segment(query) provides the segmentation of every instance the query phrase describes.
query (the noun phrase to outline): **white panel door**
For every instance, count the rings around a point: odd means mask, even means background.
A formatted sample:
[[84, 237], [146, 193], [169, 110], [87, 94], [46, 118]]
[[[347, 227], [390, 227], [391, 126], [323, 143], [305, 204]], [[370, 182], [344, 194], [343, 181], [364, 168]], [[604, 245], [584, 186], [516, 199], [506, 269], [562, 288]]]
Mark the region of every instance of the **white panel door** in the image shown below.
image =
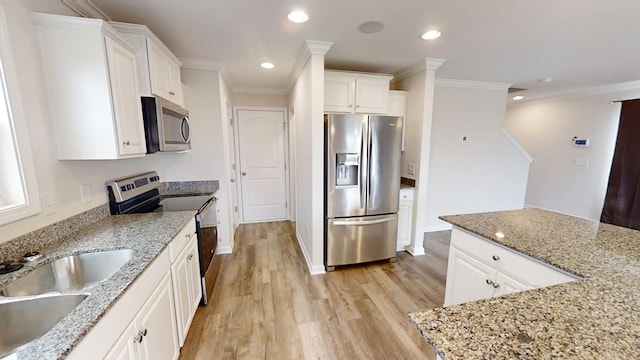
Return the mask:
[[256, 222], [286, 219], [286, 189], [285, 166], [285, 119], [284, 110], [237, 110], [239, 158], [242, 201], [242, 213], [244, 222]]

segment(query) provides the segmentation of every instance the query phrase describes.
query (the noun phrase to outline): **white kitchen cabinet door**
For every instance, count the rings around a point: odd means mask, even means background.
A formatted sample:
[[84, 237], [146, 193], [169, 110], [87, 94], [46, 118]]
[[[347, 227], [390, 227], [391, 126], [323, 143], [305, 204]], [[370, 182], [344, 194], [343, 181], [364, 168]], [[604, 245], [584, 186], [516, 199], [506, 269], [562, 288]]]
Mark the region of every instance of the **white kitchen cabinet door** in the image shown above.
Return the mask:
[[180, 71], [180, 64], [173, 61], [169, 55], [162, 49], [161, 45], [157, 44], [154, 40], [149, 38], [147, 41], [147, 46], [149, 54], [149, 66], [151, 86], [151, 90], [154, 95], [160, 96], [183, 107], [183, 98]]
[[404, 251], [406, 246], [410, 245], [410, 239], [412, 223], [413, 197], [414, 189], [410, 188], [400, 189], [399, 209], [398, 214], [398, 224], [397, 247], [397, 251]]
[[325, 99], [324, 108], [325, 112], [375, 114], [386, 114], [388, 107], [389, 85], [392, 76], [388, 75], [350, 72], [332, 71], [325, 71]]
[[364, 77], [356, 79], [355, 94], [355, 113], [374, 114], [386, 114], [388, 109], [389, 79], [383, 78]]
[[135, 322], [131, 322], [127, 328], [111, 349], [104, 359], [107, 360], [134, 360], [138, 358], [137, 351], [137, 344], [134, 340], [136, 333], [136, 326]]
[[109, 76], [111, 87], [114, 115], [118, 137], [118, 145], [120, 155], [125, 155], [144, 154], [146, 151], [144, 128], [137, 81], [138, 77], [136, 68], [135, 55], [113, 40], [106, 36], [105, 43], [108, 58]]
[[[199, 305], [202, 294], [202, 290], [200, 272], [200, 267], [197, 244], [197, 238], [194, 233], [191, 239], [176, 257], [176, 259], [171, 266], [171, 271], [173, 286], [173, 293], [175, 304], [179, 347], [183, 346], [195, 313]], [[179, 234], [174, 242], [180, 243], [183, 237]]]
[[329, 112], [352, 113], [354, 109], [355, 78], [341, 75], [329, 74], [325, 74], [325, 89], [324, 106], [325, 112]]
[[444, 307], [492, 297], [495, 290], [491, 283], [496, 277], [496, 270], [454, 248], [450, 248], [448, 268], [447, 272], [445, 296]]
[[189, 295], [190, 297], [190, 271], [187, 260], [187, 248], [185, 248], [178, 256], [176, 261], [171, 265], [171, 270], [173, 285], [176, 313], [179, 346], [182, 347], [188, 331], [188, 325], [190, 321], [191, 309]]
[[32, 18], [36, 26], [49, 103], [50, 116], [54, 125], [59, 160], [104, 160], [144, 156], [146, 152], [143, 128], [143, 123], [135, 61], [135, 47], [102, 20], [46, 14], [33, 13]]
[[152, 294], [147, 302], [140, 311], [137, 318], [137, 328], [142, 337], [138, 344], [139, 355], [139, 359], [144, 360], [172, 360], [178, 358], [180, 348], [178, 344], [174, 302], [173, 297], [173, 289], [171, 279], [168, 273], [166, 275]]
[[202, 286], [200, 270], [200, 260], [199, 256], [196, 237], [195, 236], [188, 250], [189, 254], [187, 258], [189, 270], [190, 284], [190, 311], [191, 309], [190, 320], [187, 329], [189, 328], [202, 297]]

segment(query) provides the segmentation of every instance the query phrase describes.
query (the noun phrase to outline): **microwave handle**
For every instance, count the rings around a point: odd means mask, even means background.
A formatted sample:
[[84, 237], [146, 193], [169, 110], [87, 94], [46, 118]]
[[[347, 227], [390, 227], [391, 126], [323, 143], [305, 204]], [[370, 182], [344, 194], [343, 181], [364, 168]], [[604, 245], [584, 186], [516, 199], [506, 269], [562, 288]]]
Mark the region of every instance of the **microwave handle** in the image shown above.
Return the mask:
[[[181, 134], [185, 142], [188, 143], [190, 142], [191, 134], [191, 126], [188, 117], [183, 117], [181, 124], [181, 130]], [[183, 130], [185, 121], [186, 122], [188, 133], [186, 139], [185, 136], [184, 131], [182, 131]]]

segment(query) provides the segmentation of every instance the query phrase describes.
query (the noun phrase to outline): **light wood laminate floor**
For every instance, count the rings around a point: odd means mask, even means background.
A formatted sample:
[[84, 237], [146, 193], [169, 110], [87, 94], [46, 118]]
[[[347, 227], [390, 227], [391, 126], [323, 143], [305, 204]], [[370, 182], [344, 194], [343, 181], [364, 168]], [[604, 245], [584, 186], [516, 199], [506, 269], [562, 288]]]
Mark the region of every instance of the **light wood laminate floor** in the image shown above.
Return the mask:
[[439, 306], [443, 303], [449, 239], [449, 232], [432, 233], [424, 238], [428, 255], [415, 257], [400, 251], [395, 264], [386, 262], [346, 267], [324, 275], [310, 276], [295, 236], [294, 224], [287, 222], [266, 223], [242, 225], [237, 229], [234, 254], [221, 255], [221, 268], [209, 305], [198, 309], [180, 356], [181, 360], [192, 359], [436, 359], [433, 350], [410, 325], [406, 314], [417, 310]]

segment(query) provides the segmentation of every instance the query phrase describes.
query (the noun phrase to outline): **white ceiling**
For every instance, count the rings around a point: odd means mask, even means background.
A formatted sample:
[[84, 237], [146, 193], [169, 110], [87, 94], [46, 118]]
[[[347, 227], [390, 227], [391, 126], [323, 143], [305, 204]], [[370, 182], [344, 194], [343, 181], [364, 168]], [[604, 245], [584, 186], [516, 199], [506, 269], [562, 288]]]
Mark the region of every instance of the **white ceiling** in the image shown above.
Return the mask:
[[[326, 68], [387, 73], [395, 73], [424, 62], [426, 57], [447, 59], [437, 72], [438, 78], [510, 83], [515, 87], [530, 89], [522, 94], [531, 98], [640, 79], [640, 0], [308, 0], [93, 0], [94, 4], [114, 20], [145, 24], [179, 57], [212, 61], [222, 64], [233, 89], [261, 88], [265, 91], [285, 91], [294, 65], [306, 40], [328, 41], [334, 43], [325, 58]], [[358, 25], [369, 20], [381, 21], [386, 27], [379, 34], [365, 34], [358, 32]], [[306, 24], [294, 24], [286, 21], [287, 12], [299, 8], [306, 10], [311, 18]], [[434, 28], [442, 30], [442, 38], [429, 42], [420, 39], [421, 33]], [[257, 66], [264, 61], [272, 61], [277, 68], [267, 71]], [[544, 78], [553, 78], [552, 82], [540, 82]]]

